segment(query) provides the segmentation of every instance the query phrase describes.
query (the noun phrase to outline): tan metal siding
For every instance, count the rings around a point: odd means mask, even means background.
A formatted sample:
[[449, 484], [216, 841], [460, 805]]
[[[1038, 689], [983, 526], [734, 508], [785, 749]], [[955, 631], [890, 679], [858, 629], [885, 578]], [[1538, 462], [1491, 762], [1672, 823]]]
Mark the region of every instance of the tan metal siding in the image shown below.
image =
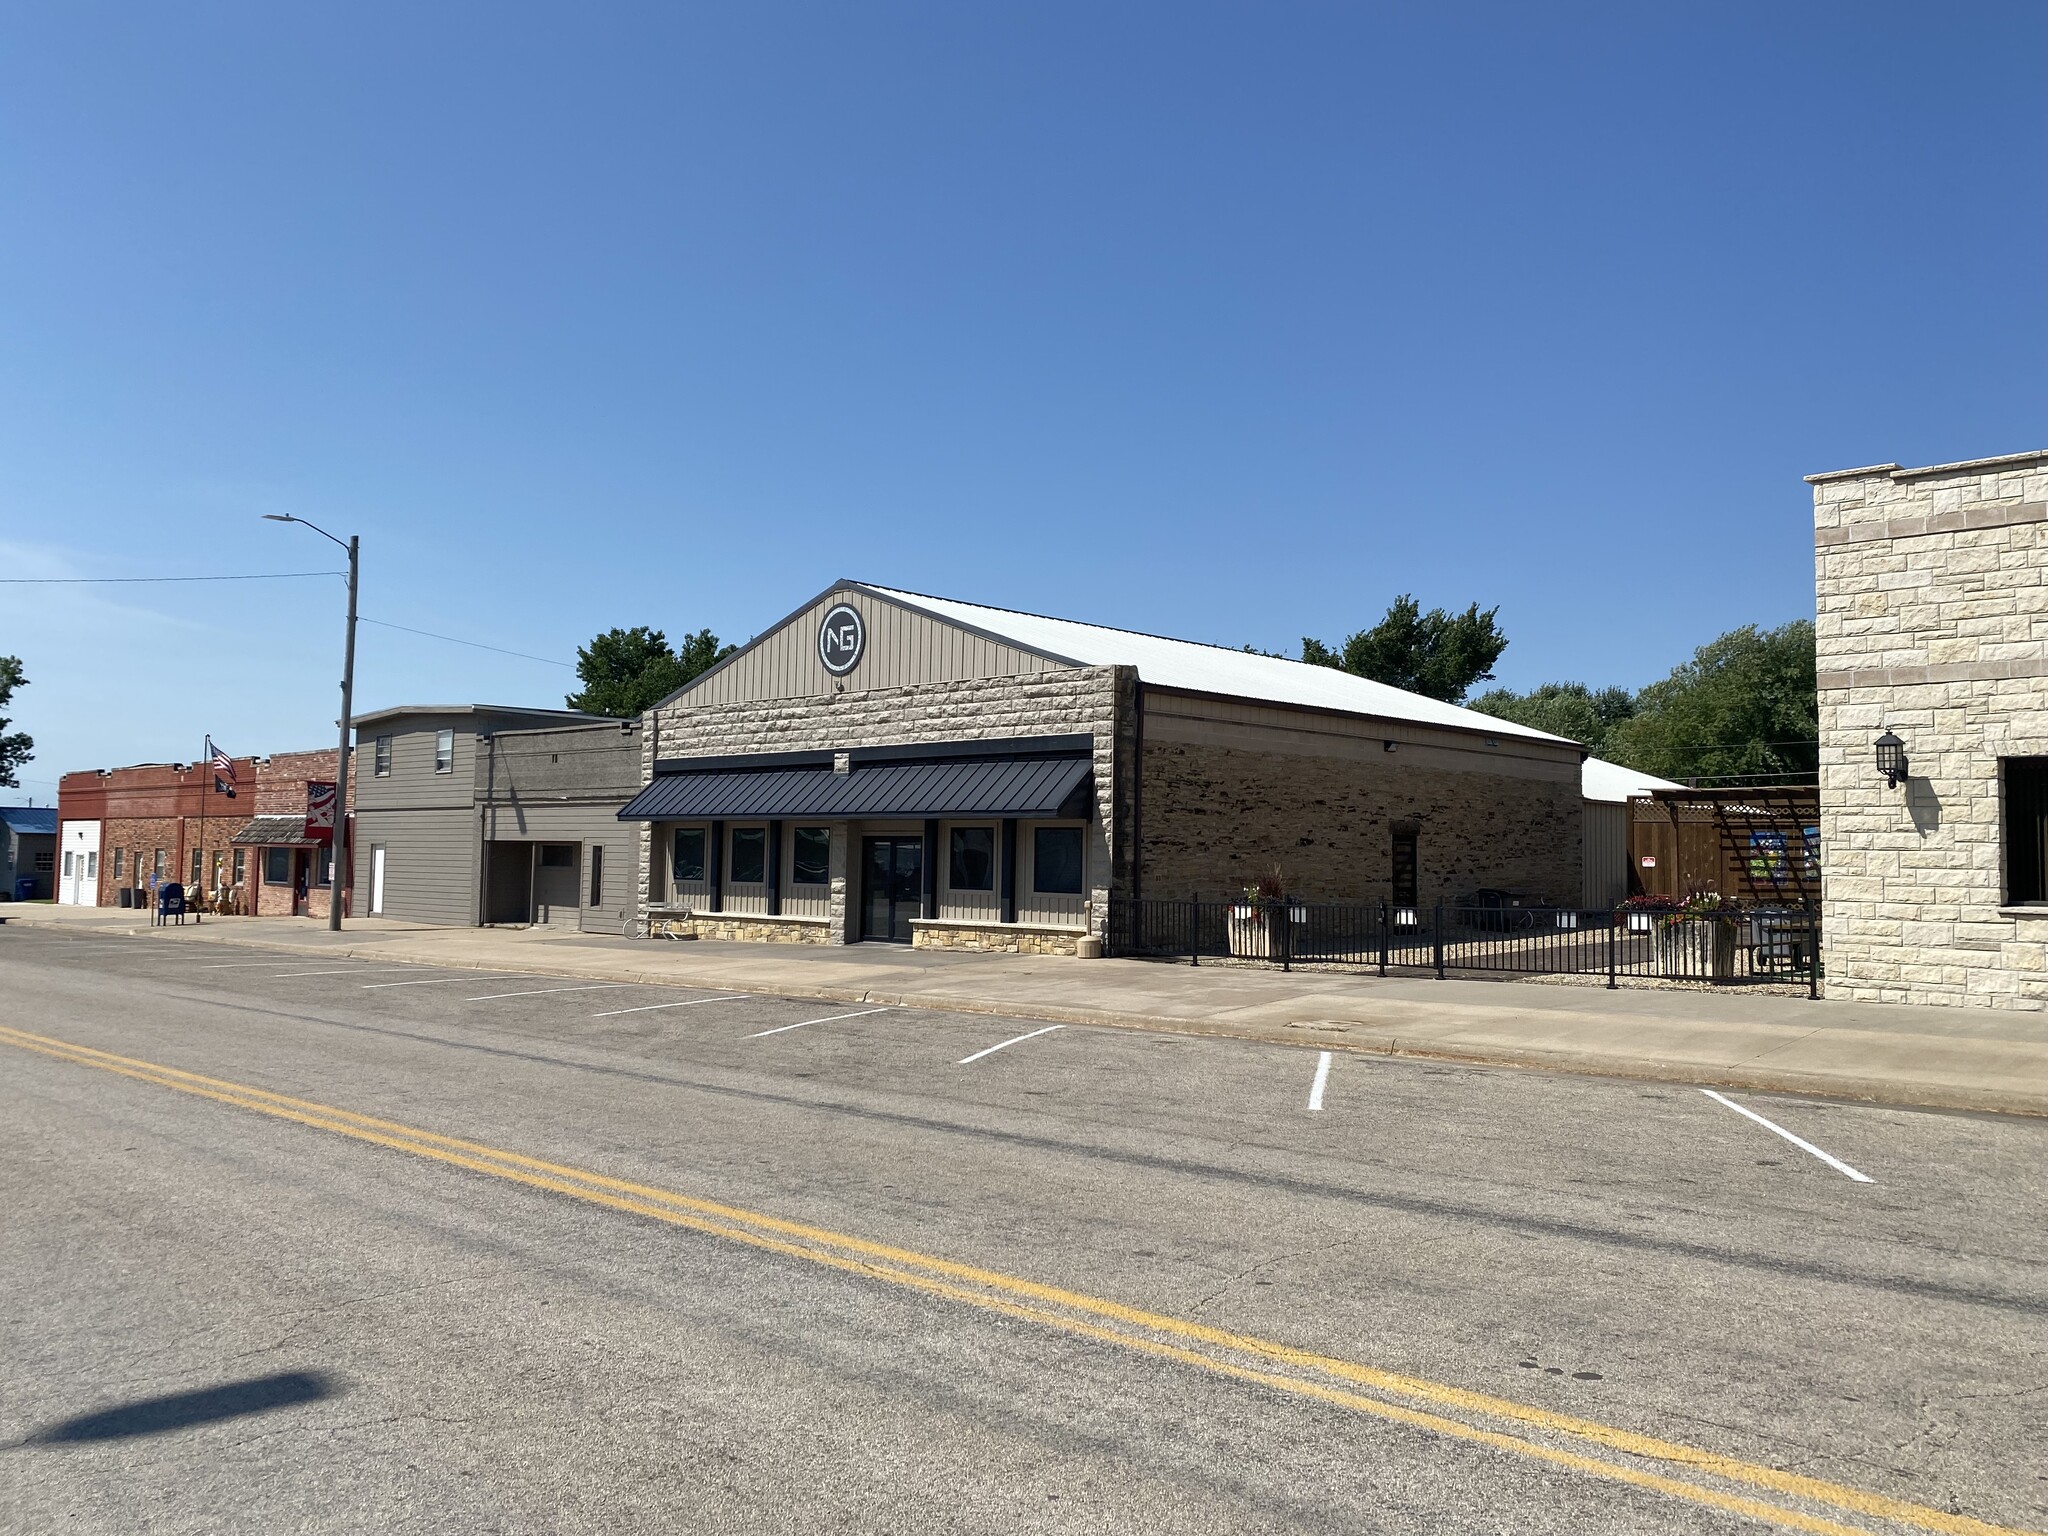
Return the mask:
[[1584, 845], [1585, 853], [1583, 905], [1589, 910], [1611, 909], [1625, 900], [1628, 891], [1629, 811], [1627, 804], [1588, 800], [1584, 808]]
[[[680, 696], [671, 707], [683, 708], [832, 694], [842, 688], [850, 692], [988, 677], [1018, 676], [1054, 670], [1062, 664], [975, 634], [927, 614], [917, 613], [860, 592], [838, 591], [819, 601]], [[859, 611], [867, 628], [863, 658], [850, 674], [837, 678], [825, 670], [817, 655], [818, 629], [826, 612], [842, 601]]]

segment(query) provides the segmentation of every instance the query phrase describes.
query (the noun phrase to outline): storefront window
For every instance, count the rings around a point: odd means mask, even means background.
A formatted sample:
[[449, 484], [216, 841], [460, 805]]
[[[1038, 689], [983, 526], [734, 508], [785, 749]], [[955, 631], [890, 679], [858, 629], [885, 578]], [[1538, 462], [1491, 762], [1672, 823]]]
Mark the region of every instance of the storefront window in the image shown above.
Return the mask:
[[239, 886], [244, 883], [246, 875], [246, 849], [237, 848], [233, 850], [233, 883]]
[[1077, 827], [1039, 827], [1034, 830], [1033, 859], [1033, 889], [1040, 894], [1080, 894], [1083, 888], [1082, 849], [1082, 830]]
[[731, 848], [731, 879], [734, 884], [753, 884], [766, 883], [766, 831], [761, 828], [741, 828], [733, 830]]
[[988, 891], [994, 889], [994, 829], [985, 827], [952, 828], [950, 835], [949, 888], [956, 891]]
[[291, 849], [275, 847], [263, 850], [264, 883], [272, 885], [288, 885], [291, 881]]
[[799, 885], [823, 885], [829, 883], [830, 830], [824, 827], [800, 828], [794, 830], [792, 873], [793, 883]]
[[672, 839], [672, 872], [674, 880], [679, 883], [701, 883], [705, 878], [706, 834], [702, 827], [675, 828]]
[[324, 845], [317, 851], [315, 884], [324, 888], [332, 884], [333, 859], [333, 850], [331, 845]]

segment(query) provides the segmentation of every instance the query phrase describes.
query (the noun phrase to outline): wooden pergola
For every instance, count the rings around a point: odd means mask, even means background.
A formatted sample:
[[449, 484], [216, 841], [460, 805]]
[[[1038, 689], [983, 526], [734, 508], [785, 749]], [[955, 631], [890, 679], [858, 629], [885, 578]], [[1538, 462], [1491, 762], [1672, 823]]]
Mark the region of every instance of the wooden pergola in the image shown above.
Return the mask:
[[1629, 853], [1632, 891], [1678, 900], [1712, 891], [1744, 905], [1818, 905], [1821, 899], [1821, 857], [1818, 785], [1792, 785], [1753, 788], [1660, 790], [1630, 800]]

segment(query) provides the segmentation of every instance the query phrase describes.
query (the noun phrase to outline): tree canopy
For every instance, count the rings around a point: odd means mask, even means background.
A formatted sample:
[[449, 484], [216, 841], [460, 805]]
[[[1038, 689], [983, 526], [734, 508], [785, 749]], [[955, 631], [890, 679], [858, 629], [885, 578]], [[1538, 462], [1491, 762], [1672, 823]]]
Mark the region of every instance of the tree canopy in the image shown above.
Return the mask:
[[1462, 702], [1472, 684], [1492, 678], [1494, 665], [1509, 643], [1496, 624], [1497, 607], [1481, 612], [1475, 603], [1458, 615], [1436, 608], [1424, 615], [1411, 594], [1397, 597], [1378, 626], [1351, 635], [1335, 648], [1308, 636], [1302, 639], [1302, 661], [1330, 667], [1452, 703]]
[[[8, 732], [7, 727], [13, 722], [5, 716], [0, 716], [0, 787], [18, 788], [17, 769], [32, 759], [33, 739], [25, 732]], [[0, 656], [0, 710], [8, 706], [17, 688], [28, 685], [19, 657]]]
[[1614, 727], [1636, 714], [1636, 697], [1625, 687], [1613, 686], [1596, 691], [1579, 682], [1547, 683], [1523, 695], [1504, 688], [1491, 689], [1471, 701], [1470, 708], [1543, 731], [1582, 742], [1597, 756], [1608, 757], [1607, 740]]
[[578, 650], [577, 673], [585, 687], [565, 700], [570, 708], [611, 716], [637, 716], [730, 654], [737, 647], [722, 644], [708, 628], [684, 636], [679, 646], [671, 647], [663, 631], [644, 627], [612, 628]]
[[1579, 683], [1552, 683], [1520, 695], [1504, 689], [1490, 690], [1472, 702], [1472, 708], [1583, 742], [1594, 755], [1655, 775], [1676, 780], [1798, 775], [1807, 778], [1817, 773], [1817, 696], [1814, 628], [1810, 621], [1798, 620], [1768, 631], [1748, 625], [1721, 635], [1664, 678], [1631, 696], [1623, 687], [1594, 691]]

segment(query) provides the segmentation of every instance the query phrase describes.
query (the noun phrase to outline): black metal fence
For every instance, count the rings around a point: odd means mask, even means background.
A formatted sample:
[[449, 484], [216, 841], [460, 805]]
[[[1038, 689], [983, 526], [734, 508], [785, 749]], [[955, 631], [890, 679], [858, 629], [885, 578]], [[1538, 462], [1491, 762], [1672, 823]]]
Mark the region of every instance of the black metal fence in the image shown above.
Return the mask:
[[1447, 976], [1603, 975], [1611, 988], [1627, 977], [1720, 983], [1795, 982], [1818, 996], [1820, 915], [1813, 907], [1726, 908], [1704, 913], [1640, 906], [1603, 910], [1439, 903], [1409, 907], [1386, 903], [1338, 904], [1279, 901], [1136, 900], [1110, 898], [1104, 951], [1111, 956], [1235, 960], [1269, 964], [1368, 967], [1382, 975], [1419, 972]]

